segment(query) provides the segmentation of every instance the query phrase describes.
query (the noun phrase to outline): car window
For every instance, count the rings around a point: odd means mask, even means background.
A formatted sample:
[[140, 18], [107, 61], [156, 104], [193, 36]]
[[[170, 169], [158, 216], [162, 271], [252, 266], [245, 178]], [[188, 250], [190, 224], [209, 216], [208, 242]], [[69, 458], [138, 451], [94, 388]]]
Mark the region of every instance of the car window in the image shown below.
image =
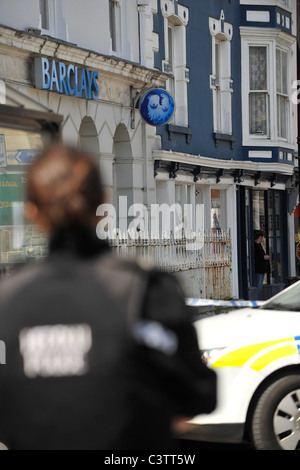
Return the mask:
[[264, 304], [262, 308], [265, 309], [277, 309], [281, 310], [300, 311], [300, 282], [291, 287], [292, 288], [287, 289]]

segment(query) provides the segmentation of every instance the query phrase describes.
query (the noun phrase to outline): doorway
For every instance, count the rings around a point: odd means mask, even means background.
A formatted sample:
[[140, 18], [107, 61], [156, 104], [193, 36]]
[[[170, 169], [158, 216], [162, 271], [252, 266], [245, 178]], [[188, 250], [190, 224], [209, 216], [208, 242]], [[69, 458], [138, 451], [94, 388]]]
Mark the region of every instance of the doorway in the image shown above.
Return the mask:
[[286, 286], [289, 269], [288, 262], [288, 250], [287, 235], [288, 231], [287, 210], [287, 195], [285, 191], [267, 190], [256, 190], [252, 188], [248, 188], [240, 187], [238, 192], [239, 230], [239, 266], [240, 288], [240, 297], [247, 299], [255, 299], [255, 274], [254, 251], [254, 230], [261, 230], [265, 233], [264, 248], [265, 252], [270, 256], [270, 269], [265, 277], [263, 291], [263, 300], [268, 299], [280, 291]]

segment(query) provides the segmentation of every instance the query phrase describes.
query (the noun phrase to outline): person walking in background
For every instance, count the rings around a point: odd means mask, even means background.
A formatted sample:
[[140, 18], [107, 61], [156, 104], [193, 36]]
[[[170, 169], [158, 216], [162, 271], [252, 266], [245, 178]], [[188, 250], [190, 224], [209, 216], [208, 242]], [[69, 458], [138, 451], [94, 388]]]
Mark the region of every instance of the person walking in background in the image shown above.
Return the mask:
[[216, 400], [215, 374], [204, 366], [201, 360], [195, 331], [181, 292], [176, 281], [168, 275], [152, 269], [145, 269], [135, 262], [114, 257], [107, 244], [96, 237], [97, 208], [104, 198], [98, 170], [91, 158], [74, 149], [57, 144], [46, 149], [28, 171], [28, 201], [26, 207], [27, 217], [50, 236], [50, 254], [47, 262], [27, 266], [0, 285], [0, 334], [7, 351], [7, 365], [1, 366], [0, 411], [0, 440], [12, 449], [105, 449], [109, 450], [140, 449], [168, 449], [171, 445], [173, 425], [189, 417], [214, 410]]
[[256, 284], [255, 286], [258, 290], [257, 295], [257, 299], [260, 300], [261, 298], [262, 291], [265, 275], [268, 271], [270, 256], [266, 254], [262, 245], [264, 238], [264, 232], [260, 230], [256, 230], [254, 233], [254, 249], [255, 271], [255, 280]]

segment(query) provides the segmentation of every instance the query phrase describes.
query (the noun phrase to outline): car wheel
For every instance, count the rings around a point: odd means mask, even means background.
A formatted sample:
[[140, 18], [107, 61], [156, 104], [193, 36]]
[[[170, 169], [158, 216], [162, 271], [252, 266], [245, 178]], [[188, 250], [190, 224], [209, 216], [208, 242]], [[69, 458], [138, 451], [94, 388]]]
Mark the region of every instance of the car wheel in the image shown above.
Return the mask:
[[257, 450], [300, 450], [300, 375], [288, 375], [272, 383], [262, 394], [259, 398], [254, 411], [251, 426], [253, 444]]

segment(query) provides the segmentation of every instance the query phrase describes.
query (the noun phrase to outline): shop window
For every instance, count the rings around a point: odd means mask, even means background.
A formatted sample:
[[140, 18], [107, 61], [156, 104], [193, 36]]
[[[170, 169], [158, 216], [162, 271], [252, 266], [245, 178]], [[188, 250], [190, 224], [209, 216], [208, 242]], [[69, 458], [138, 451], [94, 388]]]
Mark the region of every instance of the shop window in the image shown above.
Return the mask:
[[49, 5], [49, 1], [47, 0], [39, 0], [40, 8], [40, 13], [41, 29], [49, 31], [50, 29], [50, 18]]
[[246, 222], [247, 254], [248, 284], [250, 287], [255, 285], [254, 268], [254, 230], [261, 230], [265, 233], [265, 237], [263, 245], [264, 250], [270, 257], [270, 270], [265, 277], [264, 283], [269, 285], [276, 284], [283, 284], [285, 281], [285, 274], [287, 270], [286, 262], [287, 264], [286, 248], [284, 244], [287, 228], [285, 221], [286, 216], [283, 207], [283, 202], [284, 193], [279, 191], [254, 191], [250, 189], [246, 191]]
[[212, 189], [211, 192], [211, 228], [213, 233], [218, 233], [222, 230], [226, 230], [227, 226], [226, 219], [226, 190]]
[[[246, 235], [247, 241], [246, 245], [247, 253], [246, 251], [247, 261], [247, 276], [248, 288], [254, 285], [255, 280], [253, 267], [254, 265], [254, 248], [253, 241], [254, 243], [253, 236], [254, 232], [253, 213], [253, 209], [252, 190], [246, 190], [245, 195], [245, 199], [246, 213], [245, 211], [246, 219]], [[245, 256], [245, 253], [242, 253], [242, 256]]]
[[271, 284], [275, 283], [279, 283], [283, 282], [282, 275], [282, 255], [281, 251], [282, 241], [281, 213], [280, 192], [273, 191], [268, 193], [268, 226], [269, 254], [271, 258], [270, 261], [271, 265], [270, 280]]
[[265, 231], [266, 227], [265, 214], [265, 192], [263, 191], [255, 191], [253, 194], [253, 230], [260, 230]]
[[295, 211], [294, 215], [295, 227], [295, 246], [296, 258], [296, 262], [297, 276], [300, 276], [300, 205], [298, 204]]
[[176, 210], [176, 216], [175, 225], [178, 226], [181, 224], [184, 229], [188, 231], [189, 230], [193, 230], [194, 221], [193, 223], [194, 201], [193, 195], [194, 193], [194, 186], [187, 185], [181, 184], [175, 184], [175, 201], [177, 209]]
[[26, 262], [43, 260], [47, 254], [48, 248], [48, 241], [46, 236], [41, 233], [25, 219], [24, 210], [26, 199], [26, 187], [27, 181], [26, 170], [30, 164], [37, 158], [44, 146], [51, 142], [52, 136], [51, 132], [40, 130], [27, 130], [19, 128], [5, 127], [0, 125], [0, 277], [6, 277], [17, 264]]

